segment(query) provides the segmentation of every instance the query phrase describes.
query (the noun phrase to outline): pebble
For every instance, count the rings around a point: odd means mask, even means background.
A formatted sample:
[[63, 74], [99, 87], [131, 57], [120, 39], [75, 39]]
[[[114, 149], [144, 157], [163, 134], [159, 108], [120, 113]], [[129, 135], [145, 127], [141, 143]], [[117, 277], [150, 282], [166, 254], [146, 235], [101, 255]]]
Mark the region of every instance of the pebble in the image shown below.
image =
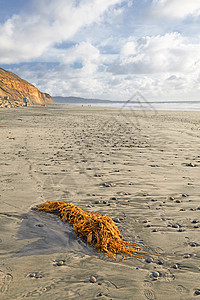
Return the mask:
[[192, 247], [197, 247], [199, 245], [197, 243], [193, 242], [191, 242], [190, 245]]
[[170, 196], [169, 198], [170, 200], [174, 200], [174, 197]]
[[29, 277], [33, 278], [33, 276], [34, 278], [36, 273], [32, 273], [28, 275], [30, 276]]
[[190, 195], [186, 194], [182, 194], [182, 197], [188, 197]]
[[161, 260], [158, 260], [157, 264], [162, 265], [165, 263]]
[[117, 198], [115, 197], [111, 197], [110, 200], [117, 200]]
[[147, 257], [145, 261], [148, 263], [152, 263], [153, 262], [153, 258], [152, 257], [148, 257], [148, 259]]
[[91, 283], [96, 283], [97, 281], [96, 277], [94, 276], [90, 276], [90, 279], [89, 279]]
[[195, 291], [195, 295], [200, 295], [200, 289], [199, 289]]
[[160, 276], [159, 272], [155, 271], [156, 272], [152, 272], [154, 273], [152, 274], [154, 278], [158, 278]]
[[30, 279], [31, 278], [34, 278], [39, 279], [37, 278], [42, 278], [43, 276], [37, 272], [29, 274]]
[[196, 228], [195, 229], [200, 227], [198, 226], [200, 225], [196, 225], [192, 228]]
[[179, 228], [179, 224], [173, 224], [172, 227], [175, 228]]
[[179, 228], [178, 232], [182, 232], [185, 231], [181, 228]]
[[185, 258], [190, 258], [191, 257], [190, 254], [186, 254], [182, 257]]
[[198, 165], [191, 163], [187, 163], [186, 166], [192, 167], [196, 167]]
[[97, 200], [93, 203], [98, 204], [100, 204], [100, 202], [101, 201]]
[[120, 222], [119, 218], [113, 218], [113, 221], [116, 223], [120, 223]]
[[103, 204], [107, 204], [108, 202], [107, 201], [103, 201]]
[[56, 264], [57, 266], [61, 266], [65, 265], [65, 260], [60, 260], [59, 261], [58, 260]]
[[179, 268], [178, 264], [174, 264], [173, 267], [174, 269], [178, 269]]
[[179, 198], [178, 200], [177, 198], [176, 203], [181, 203], [182, 202]]
[[44, 227], [44, 225], [42, 224], [37, 224], [34, 226], [40, 227]]
[[191, 222], [193, 223], [198, 223], [198, 219], [197, 221], [196, 219]]
[[102, 184], [101, 185], [101, 186], [106, 187], [111, 187], [113, 185], [110, 183], [104, 183]]
[[158, 230], [157, 229], [153, 229], [152, 232], [157, 232]]
[[146, 227], [151, 227], [151, 225], [149, 224], [147, 224]]
[[102, 293], [98, 293], [97, 296], [98, 297], [100, 297], [104, 295]]

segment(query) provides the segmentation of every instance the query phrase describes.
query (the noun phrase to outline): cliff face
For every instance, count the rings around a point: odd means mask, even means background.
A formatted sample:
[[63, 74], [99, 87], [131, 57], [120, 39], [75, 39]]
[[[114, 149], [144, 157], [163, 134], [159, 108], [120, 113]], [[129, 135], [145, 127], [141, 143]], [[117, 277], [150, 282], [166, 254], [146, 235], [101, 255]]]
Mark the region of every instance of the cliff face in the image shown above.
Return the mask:
[[43, 93], [39, 91], [36, 87], [24, 80], [20, 78], [20, 77], [13, 73], [0, 68], [0, 98], [3, 99], [6, 97], [10, 99], [12, 101], [17, 99], [19, 103], [23, 103], [23, 98], [27, 98], [28, 104], [32, 104], [33, 102], [36, 104], [54, 104], [53, 100], [49, 94]]

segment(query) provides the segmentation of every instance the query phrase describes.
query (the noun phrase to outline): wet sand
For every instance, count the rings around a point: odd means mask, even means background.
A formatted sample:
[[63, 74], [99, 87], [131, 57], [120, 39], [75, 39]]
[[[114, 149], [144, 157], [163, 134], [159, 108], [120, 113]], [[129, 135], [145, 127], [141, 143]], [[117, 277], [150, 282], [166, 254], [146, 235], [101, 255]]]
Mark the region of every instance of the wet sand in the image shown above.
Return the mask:
[[[1, 134], [0, 155], [0, 176], [1, 180], [0, 195], [0, 299], [10, 299], [150, 299], [195, 299], [200, 288], [200, 183], [200, 112], [146, 111], [133, 111], [100, 109], [60, 110], [49, 110], [45, 108], [31, 107], [6, 110], [0, 110], [0, 130]], [[157, 255], [144, 255], [143, 259], [128, 257], [122, 261], [117, 261], [97, 252], [78, 238], [69, 224], [63, 224], [56, 216], [42, 215], [30, 210], [32, 206], [49, 200], [53, 201], [58, 200], [72, 203], [87, 211], [95, 211], [118, 219], [118, 225], [125, 240], [136, 242], [143, 250]], [[97, 283], [92, 283], [88, 280], [92, 274], [97, 278]]]

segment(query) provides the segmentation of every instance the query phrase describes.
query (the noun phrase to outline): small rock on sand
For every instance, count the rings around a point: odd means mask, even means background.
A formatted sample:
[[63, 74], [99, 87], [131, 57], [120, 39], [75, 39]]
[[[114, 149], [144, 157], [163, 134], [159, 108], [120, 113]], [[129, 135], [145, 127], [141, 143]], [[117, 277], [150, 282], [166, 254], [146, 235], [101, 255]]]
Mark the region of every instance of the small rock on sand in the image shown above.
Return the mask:
[[94, 276], [90, 276], [90, 279], [89, 279], [91, 283], [96, 283], [97, 281], [96, 277]]

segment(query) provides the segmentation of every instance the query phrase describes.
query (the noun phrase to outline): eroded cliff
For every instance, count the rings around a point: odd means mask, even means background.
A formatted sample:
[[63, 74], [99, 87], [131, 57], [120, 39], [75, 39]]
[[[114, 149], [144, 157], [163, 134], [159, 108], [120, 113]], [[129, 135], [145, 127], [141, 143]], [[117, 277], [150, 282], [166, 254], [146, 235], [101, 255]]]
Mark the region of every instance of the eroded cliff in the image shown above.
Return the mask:
[[33, 104], [42, 104], [40, 105], [49, 104], [54, 104], [53, 100], [49, 94], [40, 92], [35, 86], [20, 78], [20, 77], [13, 73], [0, 68], [0, 95], [2, 106], [5, 101], [5, 103], [9, 101], [11, 105], [12, 106], [15, 102], [17, 107], [23, 105], [23, 98], [27, 98], [28, 105]]

